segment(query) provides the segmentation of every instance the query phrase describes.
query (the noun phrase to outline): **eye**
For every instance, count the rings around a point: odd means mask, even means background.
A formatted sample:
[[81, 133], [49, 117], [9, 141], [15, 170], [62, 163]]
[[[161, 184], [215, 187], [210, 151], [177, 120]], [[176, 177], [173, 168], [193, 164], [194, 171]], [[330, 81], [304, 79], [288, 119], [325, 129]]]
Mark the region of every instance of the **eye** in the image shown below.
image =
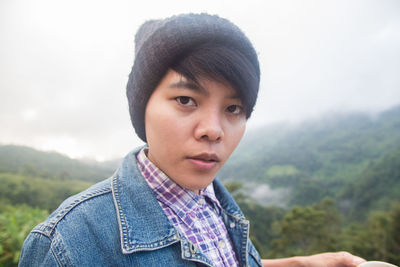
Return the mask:
[[184, 96], [178, 96], [180, 97], [176, 97], [175, 100], [180, 104], [184, 106], [196, 106], [196, 104], [194, 100], [190, 97]]
[[237, 105], [232, 105], [227, 107], [227, 111], [235, 115], [239, 115], [239, 114], [243, 113], [243, 108], [241, 106]]

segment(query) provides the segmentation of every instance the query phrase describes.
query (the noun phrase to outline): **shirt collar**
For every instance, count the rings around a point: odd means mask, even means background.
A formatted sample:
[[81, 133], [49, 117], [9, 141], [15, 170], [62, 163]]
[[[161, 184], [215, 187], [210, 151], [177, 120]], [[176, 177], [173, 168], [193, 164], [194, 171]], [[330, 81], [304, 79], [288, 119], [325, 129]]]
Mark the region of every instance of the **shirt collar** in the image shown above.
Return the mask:
[[139, 168], [149, 185], [158, 200], [170, 208], [180, 217], [189, 224], [192, 224], [187, 216], [190, 215], [198, 209], [200, 205], [202, 205], [206, 198], [214, 205], [221, 208], [218, 200], [215, 195], [213, 185], [212, 183], [205, 188], [199, 191], [199, 195], [177, 184], [149, 160], [146, 154], [147, 152], [147, 148], [143, 148], [137, 155], [137, 160]]
[[[182, 255], [187, 251], [190, 245], [187, 240], [181, 238], [180, 235], [168, 219], [160, 205], [146, 180], [143, 176], [139, 167], [137, 156], [143, 147], [136, 149], [129, 153], [123, 160], [120, 166], [111, 178], [111, 185], [113, 201], [115, 206], [118, 225], [120, 232], [121, 247], [124, 254], [128, 254], [140, 251], [147, 251], [156, 250], [178, 242], [182, 243]], [[238, 245], [235, 249], [241, 265], [248, 265], [247, 259], [248, 243], [248, 222], [244, 217], [239, 208], [229, 193], [218, 178], [214, 178], [212, 189], [221, 207], [222, 217], [226, 226], [233, 224], [240, 226], [232, 228], [227, 227], [228, 232], [234, 243]]]

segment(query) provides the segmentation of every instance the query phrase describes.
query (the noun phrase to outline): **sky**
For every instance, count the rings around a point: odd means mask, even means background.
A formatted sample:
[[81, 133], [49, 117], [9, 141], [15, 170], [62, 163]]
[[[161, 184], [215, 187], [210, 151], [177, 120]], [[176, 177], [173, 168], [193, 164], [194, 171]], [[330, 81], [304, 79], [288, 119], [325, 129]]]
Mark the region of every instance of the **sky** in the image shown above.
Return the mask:
[[169, 17], [175, 14], [191, 12], [196, 13], [205, 12], [227, 18], [239, 26], [253, 43], [259, 56], [261, 71], [261, 79], [259, 97], [253, 114], [248, 123], [248, 130], [256, 129], [258, 126], [282, 121], [297, 122], [332, 112], [364, 111], [379, 112], [400, 103], [400, 1], [396, 0], [292, 0], [265, 0], [229, 1], [221, 0], [183, 1], [71, 0], [67, 1], [51, 0], [0, 0], [0, 144], [26, 145], [42, 150], [57, 151], [74, 158], [89, 158], [104, 160], [121, 157], [138, 145], [142, 144], [131, 126], [125, 92], [128, 76], [134, 60], [134, 34], [145, 20]]

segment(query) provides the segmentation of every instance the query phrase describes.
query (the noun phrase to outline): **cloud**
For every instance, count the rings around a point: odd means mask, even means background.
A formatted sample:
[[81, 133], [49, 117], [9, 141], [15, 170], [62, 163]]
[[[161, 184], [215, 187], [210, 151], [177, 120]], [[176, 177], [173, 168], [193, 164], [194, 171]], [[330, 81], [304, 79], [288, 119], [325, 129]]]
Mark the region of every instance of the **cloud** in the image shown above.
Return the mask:
[[267, 184], [246, 183], [242, 191], [244, 191], [246, 196], [248, 196], [254, 201], [262, 205], [268, 206], [272, 206], [287, 207], [290, 197], [291, 189], [289, 188], [275, 188], [273, 189]]
[[[207, 1], [197, 2], [177, 1], [160, 2], [142, 1], [140, 5], [131, 1], [99, 1], [8, 0], [0, 2], [0, 96], [0, 142], [31, 145], [39, 148], [56, 149], [71, 155], [84, 155], [105, 158], [121, 156], [133, 147], [142, 143], [135, 135], [130, 123], [125, 92], [127, 77], [133, 62], [134, 34], [141, 23], [148, 19], [165, 17], [176, 13], [205, 11], [226, 17], [240, 26], [254, 43], [260, 57], [262, 72], [261, 90], [256, 109], [250, 120], [250, 126], [282, 120], [299, 120], [333, 110], [380, 110], [400, 102], [400, 52], [398, 48], [400, 43], [400, 2], [387, 0], [381, 1], [246, 1]], [[66, 144], [58, 146], [56, 142], [44, 142], [46, 138]]]

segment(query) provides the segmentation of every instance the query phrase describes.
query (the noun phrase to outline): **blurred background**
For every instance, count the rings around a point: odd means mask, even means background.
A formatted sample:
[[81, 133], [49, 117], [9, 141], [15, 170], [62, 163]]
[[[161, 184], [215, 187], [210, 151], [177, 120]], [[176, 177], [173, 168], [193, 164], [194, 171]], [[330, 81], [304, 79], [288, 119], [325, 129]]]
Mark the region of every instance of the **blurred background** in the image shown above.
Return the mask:
[[40, 149], [58, 151], [75, 158], [89, 158], [104, 160], [123, 156], [140, 142], [131, 127], [125, 94], [126, 81], [134, 59], [134, 33], [145, 20], [161, 18], [184, 12], [206, 12], [226, 17], [243, 29], [254, 44], [260, 58], [262, 77], [260, 95], [253, 117], [249, 120], [249, 128], [277, 121], [287, 121], [296, 122], [330, 112], [361, 111], [376, 113], [400, 103], [400, 14], [400, 4], [397, 0], [372, 1], [235, 1], [105, 1], [1, 0], [0, 5], [0, 143], [26, 145]]
[[47, 217], [64, 199], [113, 174], [123, 156], [135, 147], [143, 144], [135, 134], [130, 122], [125, 92], [127, 80], [134, 58], [134, 34], [144, 21], [186, 12], [206, 12], [227, 18], [239, 26], [253, 43], [259, 55], [262, 76], [259, 98], [243, 141], [219, 174], [252, 224], [251, 237], [263, 257], [271, 258], [331, 251], [346, 250], [371, 260], [382, 260], [400, 265], [400, 1], [394, 0], [315, 0], [291, 1], [287, 0], [209, 1], [169, 1], [35, 0], [0, 0], [0, 266], [16, 266], [23, 240], [32, 228]]

